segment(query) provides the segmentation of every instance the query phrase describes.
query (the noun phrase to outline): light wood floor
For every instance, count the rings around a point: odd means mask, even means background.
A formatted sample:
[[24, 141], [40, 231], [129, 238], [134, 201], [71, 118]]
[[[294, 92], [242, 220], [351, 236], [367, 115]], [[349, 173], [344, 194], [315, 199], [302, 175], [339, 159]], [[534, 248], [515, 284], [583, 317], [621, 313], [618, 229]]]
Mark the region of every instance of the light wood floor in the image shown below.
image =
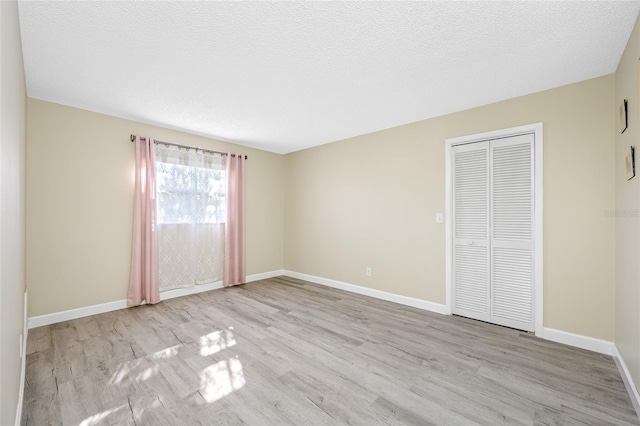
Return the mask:
[[276, 278], [242, 286], [200, 294], [34, 329], [29, 331], [25, 397], [22, 424], [107, 425], [223, 425], [228, 424], [273, 425], [372, 425], [567, 424], [616, 425], [639, 424], [613, 358], [539, 339], [523, 332], [457, 317], [444, 316], [287, 278]]

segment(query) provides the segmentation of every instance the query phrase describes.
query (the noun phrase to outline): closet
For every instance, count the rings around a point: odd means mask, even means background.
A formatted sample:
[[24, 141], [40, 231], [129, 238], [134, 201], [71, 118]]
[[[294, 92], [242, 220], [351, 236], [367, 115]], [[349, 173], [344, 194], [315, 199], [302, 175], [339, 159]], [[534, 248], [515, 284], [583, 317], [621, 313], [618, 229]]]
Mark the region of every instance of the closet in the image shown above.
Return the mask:
[[535, 240], [534, 219], [534, 133], [530, 133], [451, 146], [452, 217], [452, 251], [453, 313], [462, 316], [528, 331], [534, 331], [535, 270], [534, 259]]

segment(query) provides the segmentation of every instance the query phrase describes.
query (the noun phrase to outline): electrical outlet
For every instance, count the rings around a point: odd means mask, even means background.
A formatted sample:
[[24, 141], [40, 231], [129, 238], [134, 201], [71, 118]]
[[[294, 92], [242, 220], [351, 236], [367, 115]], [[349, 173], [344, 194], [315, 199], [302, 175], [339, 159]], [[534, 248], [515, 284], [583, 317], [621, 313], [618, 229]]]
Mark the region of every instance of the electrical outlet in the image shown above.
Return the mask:
[[371, 276], [372, 274], [372, 269], [370, 267], [366, 267], [365, 270], [366, 277], [367, 276]]

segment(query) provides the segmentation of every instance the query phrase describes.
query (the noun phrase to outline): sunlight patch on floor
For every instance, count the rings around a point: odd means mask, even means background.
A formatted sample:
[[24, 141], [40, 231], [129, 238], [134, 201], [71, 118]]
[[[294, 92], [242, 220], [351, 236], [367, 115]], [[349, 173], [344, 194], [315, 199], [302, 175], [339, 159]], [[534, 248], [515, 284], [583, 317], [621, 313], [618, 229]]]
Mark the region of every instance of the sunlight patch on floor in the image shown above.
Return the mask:
[[98, 413], [83, 420], [78, 426], [90, 426], [99, 424], [110, 415], [126, 407], [122, 405], [118, 407]]
[[[117, 370], [111, 377], [109, 381], [109, 385], [123, 385], [129, 380], [135, 380], [136, 382], [145, 381], [157, 373], [159, 365], [155, 364], [143, 369], [143, 364], [149, 364], [150, 362], [149, 358], [152, 360], [157, 360], [168, 359], [177, 356], [179, 350], [182, 345], [176, 345], [161, 350], [154, 353], [148, 357], [140, 358], [120, 364], [117, 369]], [[136, 373], [136, 370], [143, 370], [141, 371]]]
[[[246, 383], [242, 364], [237, 355], [218, 362], [209, 356], [218, 353], [237, 344], [232, 327], [226, 329], [216, 330], [205, 335], [201, 335], [197, 344], [179, 345], [171, 346], [140, 358], [120, 364], [112, 375], [108, 384], [120, 388], [147, 381], [159, 374], [165, 364], [169, 369], [174, 368], [171, 359], [175, 357], [185, 356], [190, 357], [194, 348], [201, 357], [213, 363], [199, 372], [193, 371], [194, 376], [199, 374], [200, 385], [199, 392], [205, 403], [212, 403], [244, 387]], [[85, 419], [81, 424], [85, 426], [103, 423], [111, 415], [124, 407], [118, 408], [101, 412]], [[147, 405], [145, 409], [158, 409], [163, 405], [159, 398]], [[141, 414], [145, 410], [138, 406], [142, 411], [137, 414]]]
[[201, 379], [201, 393], [204, 399], [209, 403], [214, 402], [227, 395], [241, 388], [245, 385], [245, 379], [242, 364], [237, 357], [221, 361], [203, 370], [200, 375]]
[[233, 332], [224, 330], [219, 330], [200, 337], [200, 355], [203, 356], [214, 354], [222, 350], [235, 345], [236, 343]]
[[177, 345], [155, 352], [152, 356], [152, 358], [157, 359], [164, 359], [173, 357], [177, 355], [178, 353], [178, 349], [183, 345]]
[[145, 381], [157, 374], [159, 367], [158, 365], [154, 365], [145, 369], [136, 376], [135, 381], [139, 383], [143, 381]]
[[114, 385], [121, 384], [126, 379], [130, 378], [131, 372], [135, 370], [142, 363], [142, 359], [137, 359], [133, 361], [120, 364], [117, 368], [116, 372], [112, 375], [109, 381], [109, 385]]

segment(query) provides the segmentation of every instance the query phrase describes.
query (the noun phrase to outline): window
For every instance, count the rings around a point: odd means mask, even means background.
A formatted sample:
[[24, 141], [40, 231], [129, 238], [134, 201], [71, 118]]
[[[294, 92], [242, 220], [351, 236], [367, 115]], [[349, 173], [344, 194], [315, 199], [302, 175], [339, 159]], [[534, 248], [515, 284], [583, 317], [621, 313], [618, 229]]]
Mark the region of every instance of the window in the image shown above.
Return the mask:
[[224, 171], [216, 169], [163, 162], [157, 159], [156, 171], [157, 193], [157, 223], [162, 224], [208, 224], [224, 223], [226, 211], [225, 202]]
[[226, 198], [225, 159], [221, 155], [196, 150], [158, 144], [156, 148], [156, 192], [158, 235], [159, 274], [161, 291], [214, 282], [222, 279], [224, 255], [224, 225], [226, 218]]

